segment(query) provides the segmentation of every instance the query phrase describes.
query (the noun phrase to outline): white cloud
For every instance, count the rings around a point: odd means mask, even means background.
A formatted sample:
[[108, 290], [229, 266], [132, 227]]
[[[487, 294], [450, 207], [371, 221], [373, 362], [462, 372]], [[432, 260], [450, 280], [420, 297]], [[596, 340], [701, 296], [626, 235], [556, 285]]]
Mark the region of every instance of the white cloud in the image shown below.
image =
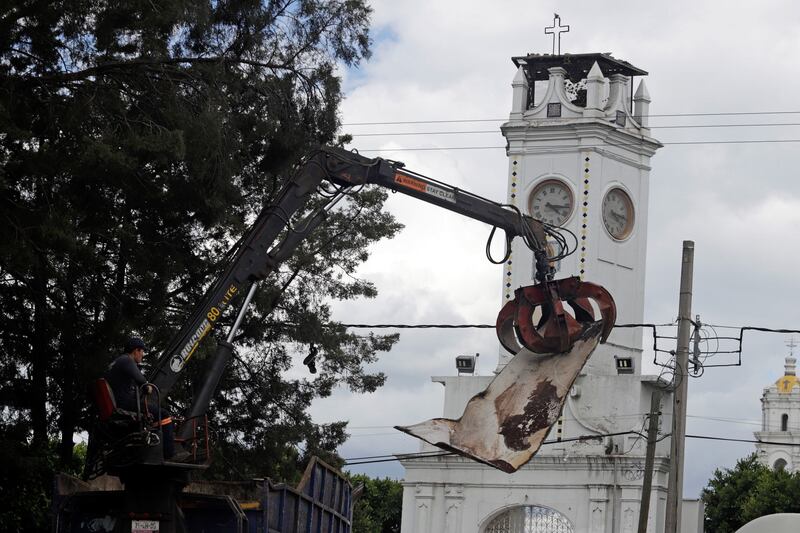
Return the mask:
[[[795, 266], [800, 258], [795, 235], [800, 216], [800, 180], [795, 179], [797, 144], [703, 144], [690, 146], [666, 145], [652, 161], [645, 321], [670, 322], [677, 312], [681, 240], [696, 240], [694, 311], [713, 324], [800, 327], [800, 316], [792, 295], [800, 293]], [[793, 62], [800, 52], [800, 4], [778, 0], [732, 6], [727, 1], [681, 1], [661, 3], [576, 1], [559, 4], [557, 10], [572, 30], [562, 38], [564, 52], [609, 52], [650, 72], [647, 82], [654, 114], [799, 111], [800, 76]], [[553, 5], [512, 0], [491, 4], [473, 1], [384, 1], [374, 2], [377, 40], [373, 58], [356, 75], [348, 74], [343, 122], [485, 118], [502, 118], [508, 115], [514, 69], [509, 57], [551, 50], [542, 28], [551, 24]], [[388, 206], [407, 227], [395, 241], [379, 244], [360, 273], [376, 282], [381, 293], [376, 301], [336, 304], [336, 317], [347, 322], [493, 322], [500, 303], [500, 270], [483, 259], [488, 227], [396, 195]], [[315, 414], [325, 420], [348, 418], [353, 426], [394, 425], [441, 414], [441, 387], [428, 381], [431, 374], [451, 373], [455, 354], [480, 351], [483, 371], [492, 369], [498, 349], [490, 331], [403, 331], [399, 345], [375, 366], [390, 375], [388, 385], [374, 394], [360, 397], [341, 392], [315, 405]], [[690, 386], [689, 411], [707, 416], [760, 418], [760, 390], [780, 375], [786, 350], [783, 336], [746, 333], [742, 367], [710, 369]], [[501, 150], [401, 151], [381, 154], [405, 161], [410, 168], [497, 200], [505, 199], [507, 160]], [[798, 122], [798, 115], [652, 117], [653, 135], [664, 141], [800, 138], [800, 127], [658, 129], [658, 126]], [[716, 466], [730, 466], [753, 447], [714, 443], [688, 443], [686, 497], [695, 497]], [[358, 149], [505, 145], [499, 131], [491, 134], [354, 138]], [[408, 131], [497, 130], [499, 122], [389, 126], [345, 126], [352, 134]], [[410, 450], [406, 437], [354, 437], [343, 450], [385, 453]], [[712, 425], [689, 422], [694, 431], [722, 436], [751, 434], [753, 427], [720, 422]], [[370, 472], [400, 475], [402, 469], [377, 465]]]

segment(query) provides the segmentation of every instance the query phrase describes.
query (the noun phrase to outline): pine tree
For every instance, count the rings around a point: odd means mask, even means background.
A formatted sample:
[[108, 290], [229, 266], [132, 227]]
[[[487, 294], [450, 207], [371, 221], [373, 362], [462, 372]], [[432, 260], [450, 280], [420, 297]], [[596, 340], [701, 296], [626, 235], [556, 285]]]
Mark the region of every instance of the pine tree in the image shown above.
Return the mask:
[[[369, 55], [369, 9], [362, 0], [285, 0], [106, 2], [79, 0], [20, 0], [0, 5], [0, 378], [0, 440], [26, 443], [25, 454], [49, 464], [54, 443], [58, 467], [65, 468], [73, 461], [73, 435], [87, 428], [85, 387], [102, 370], [132, 331], [156, 347], [165, 345], [218, 271], [227, 250], [276, 191], [300, 158], [315, 146], [335, 141], [341, 90], [336, 68], [356, 66]], [[401, 227], [381, 209], [386, 196], [381, 190], [366, 190], [342, 209], [274, 277], [266, 281], [255, 312], [242, 331], [237, 362], [222, 384], [215, 419], [220, 452], [227, 455], [216, 474], [279, 475], [292, 478], [305, 453], [334, 450], [345, 438], [345, 424], [315, 425], [306, 412], [310, 401], [342, 383], [357, 391], [374, 391], [385, 377], [363, 370], [379, 351], [388, 350], [397, 337], [357, 337], [340, 328], [323, 327], [330, 319], [329, 299], [375, 296], [371, 283], [352, 277], [372, 243], [395, 234]], [[312, 380], [287, 380], [283, 374], [296, 352], [312, 342], [323, 347], [320, 373]], [[194, 365], [174, 400], [184, 405], [201, 365]], [[266, 309], [277, 303], [277, 312], [267, 316]]]

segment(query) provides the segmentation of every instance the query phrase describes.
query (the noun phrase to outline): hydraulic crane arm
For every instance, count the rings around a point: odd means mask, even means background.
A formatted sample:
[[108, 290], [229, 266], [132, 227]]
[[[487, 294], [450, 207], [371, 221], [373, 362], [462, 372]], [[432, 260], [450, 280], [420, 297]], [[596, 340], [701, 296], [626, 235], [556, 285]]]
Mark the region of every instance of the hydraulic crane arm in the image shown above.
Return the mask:
[[[353, 186], [372, 184], [383, 186], [486, 223], [504, 231], [508, 241], [518, 236], [525, 236], [527, 241], [534, 243], [536, 252], [544, 252], [545, 235], [541, 223], [512, 209], [404, 169], [403, 164], [379, 158], [371, 159], [343, 149], [327, 147], [321, 149], [305, 162], [279, 193], [274, 203], [266, 207], [247, 234], [240, 242], [223, 273], [217, 279], [191, 317], [173, 339], [156, 364], [150, 380], [166, 395], [174, 384], [187, 361], [192, 357], [200, 342], [214, 327], [219, 318], [254, 282], [263, 279], [291, 254], [307, 235], [311, 233], [325, 218], [328, 210]], [[313, 213], [286, 231], [293, 216], [304, 209], [312, 195], [326, 179], [339, 187], [338, 192], [325, 207]], [[282, 233], [284, 238], [278, 241]]]
[[[276, 244], [276, 240], [288, 227], [292, 216], [303, 209], [311, 196], [327, 176], [324, 153], [319, 152], [306, 162], [279, 192], [274, 203], [264, 209], [248, 232], [237, 244], [225, 269], [206, 293], [202, 301], [172, 340], [157, 362], [149, 378], [165, 396], [175, 383], [186, 363], [193, 355], [202, 340], [214, 327], [227, 308], [236, 301], [239, 295], [272, 272], [291, 252], [324, 218], [327, 211], [318, 211], [292, 231], [286, 232], [284, 239]], [[228, 336], [228, 343], [236, 332], [232, 330]]]
[[[513, 238], [520, 236], [536, 257], [537, 281], [548, 285], [547, 298], [558, 299], [558, 282], [551, 282], [554, 273], [546, 249], [546, 237], [555, 233], [553, 229], [509, 206], [505, 206], [405, 169], [402, 163], [379, 158], [371, 159], [340, 148], [327, 147], [319, 150], [306, 160], [278, 194], [274, 202], [267, 206], [235, 249], [225, 269], [208, 291], [200, 304], [162, 354], [149, 378], [165, 396], [178, 379], [185, 365], [195, 352], [200, 342], [214, 327], [227, 308], [237, 301], [242, 293], [249, 292], [225, 341], [220, 341], [187, 418], [199, 416], [205, 412], [231, 355], [231, 343], [258, 281], [265, 278], [293, 253], [303, 240], [321, 224], [332, 207], [356, 187], [372, 184], [388, 188], [488, 224], [505, 232], [507, 253]], [[334, 192], [327, 204], [306, 216], [302, 221], [292, 223], [293, 217], [304, 210], [312, 196], [325, 181], [331, 182]], [[560, 343], [572, 342], [570, 332], [556, 323], [547, 335], [561, 337]], [[518, 335], [526, 346], [534, 351], [541, 340], [529, 335], [532, 344], [525, 343], [525, 335]], [[548, 313], [557, 322], [559, 318], [557, 311]], [[504, 346], [514, 346], [509, 340]]]
[[[511, 206], [505, 206], [406, 169], [402, 163], [381, 159], [367, 160], [361, 156], [344, 150], [334, 148], [329, 150], [332, 175], [339, 181], [354, 185], [367, 184], [376, 184], [424, 201], [485, 223], [504, 231], [509, 242], [515, 237], [524, 237], [534, 251], [545, 251], [545, 232], [542, 223], [520, 212]], [[348, 167], [365, 163], [368, 160], [375, 167], [364, 173], [351, 172]]]

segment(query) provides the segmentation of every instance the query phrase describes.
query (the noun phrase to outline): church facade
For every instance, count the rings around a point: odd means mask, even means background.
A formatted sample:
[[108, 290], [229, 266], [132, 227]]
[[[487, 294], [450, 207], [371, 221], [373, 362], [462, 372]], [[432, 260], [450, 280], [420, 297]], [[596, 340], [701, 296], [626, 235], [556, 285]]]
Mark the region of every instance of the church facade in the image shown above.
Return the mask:
[[[650, 97], [642, 77], [648, 73], [607, 54], [547, 55], [532, 54], [512, 58], [517, 70], [512, 83], [512, 106], [509, 120], [500, 128], [507, 141], [508, 169], [508, 203], [540, 220], [570, 230], [577, 240], [577, 251], [558, 262], [558, 278], [574, 275], [605, 286], [617, 301], [617, 324], [642, 324], [650, 160], [661, 144], [651, 136], [648, 124]], [[642, 328], [615, 328], [607, 343], [598, 347], [573, 386], [560, 418], [537, 455], [516, 473], [510, 475], [459, 456], [401, 457], [405, 469], [402, 532], [502, 533], [521, 532], [635, 532], [638, 528], [646, 443], [645, 432], [653, 391], [661, 392], [660, 436], [669, 433], [672, 400], [663, 379], [641, 374]], [[444, 386], [444, 418], [459, 418], [469, 398], [486, 388], [493, 377], [462, 375], [431, 378]], [[667, 489], [669, 439], [657, 443], [647, 532], [663, 532]], [[521, 243], [515, 245], [503, 271], [502, 304], [512, 298], [517, 287], [532, 284], [535, 267], [532, 253]], [[698, 509], [684, 508], [684, 519], [697, 515]], [[510, 354], [500, 353], [498, 369], [510, 359]], [[438, 450], [424, 443], [421, 452]]]
[[[756, 444], [757, 455], [762, 463], [773, 469], [784, 469], [790, 472], [800, 472], [800, 382], [796, 374], [796, 359], [791, 352], [785, 363], [784, 375], [764, 390], [761, 400], [762, 404], [762, 429], [754, 433], [756, 440], [764, 441]], [[793, 341], [790, 346], [795, 346]]]

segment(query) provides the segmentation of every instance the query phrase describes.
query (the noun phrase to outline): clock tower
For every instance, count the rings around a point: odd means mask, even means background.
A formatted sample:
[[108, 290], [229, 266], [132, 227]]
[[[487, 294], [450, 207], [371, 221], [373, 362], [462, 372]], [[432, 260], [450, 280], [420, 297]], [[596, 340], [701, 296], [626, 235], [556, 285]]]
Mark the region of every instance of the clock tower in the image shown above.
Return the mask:
[[[523, 212], [572, 234], [569, 256], [552, 241], [551, 257], [559, 256], [556, 278], [576, 276], [606, 287], [616, 300], [618, 324], [642, 324], [650, 160], [661, 144], [651, 136], [648, 124], [650, 98], [642, 77], [648, 73], [609, 54], [549, 54], [531, 54], [512, 58], [515, 68], [511, 114], [500, 129], [508, 144], [508, 202]], [[671, 396], [660, 378], [641, 374], [642, 329], [618, 327], [590, 358], [569, 393], [561, 415], [536, 456], [512, 475], [457, 455], [441, 455], [438, 449], [424, 443], [420, 451], [433, 453], [399, 458], [405, 469], [402, 532], [512, 533], [533, 531], [613, 533], [636, 532], [642, 502], [646, 440], [640, 434], [647, 421], [654, 390], [661, 389], [659, 435], [670, 427]], [[656, 445], [647, 521], [648, 533], [663, 533], [666, 504], [669, 442], [663, 438]], [[457, 375], [431, 378], [445, 387], [443, 417], [458, 419], [470, 398], [487, 388], [493, 376]], [[535, 264], [532, 252], [516, 242], [502, 272], [502, 304], [513, 298], [516, 288], [534, 283]], [[682, 531], [702, 531], [702, 505], [684, 500]], [[498, 370], [510, 360], [511, 355], [501, 352]], [[557, 15], [552, 30], [566, 31]]]
[[[650, 159], [661, 144], [649, 135], [648, 117], [650, 98], [643, 78], [646, 72], [607, 53], [569, 55], [530, 54], [512, 58], [518, 72], [512, 84], [513, 96], [510, 120], [500, 128], [507, 141], [508, 169], [508, 202], [533, 217], [568, 230], [573, 236], [574, 253], [557, 262], [557, 278], [578, 275], [583, 279], [603, 285], [614, 296], [618, 311], [617, 323], [641, 323], [643, 314], [644, 275], [647, 229], [647, 212]], [[588, 373], [612, 375], [621, 371], [639, 374], [641, 365], [642, 329], [614, 329], [607, 343], [600, 346], [587, 364]], [[503, 272], [503, 303], [513, 298], [516, 287], [534, 283], [534, 261], [532, 252], [517, 242]], [[510, 354], [501, 353], [500, 367], [509, 360]], [[632, 87], [637, 80], [639, 85], [634, 95]]]

